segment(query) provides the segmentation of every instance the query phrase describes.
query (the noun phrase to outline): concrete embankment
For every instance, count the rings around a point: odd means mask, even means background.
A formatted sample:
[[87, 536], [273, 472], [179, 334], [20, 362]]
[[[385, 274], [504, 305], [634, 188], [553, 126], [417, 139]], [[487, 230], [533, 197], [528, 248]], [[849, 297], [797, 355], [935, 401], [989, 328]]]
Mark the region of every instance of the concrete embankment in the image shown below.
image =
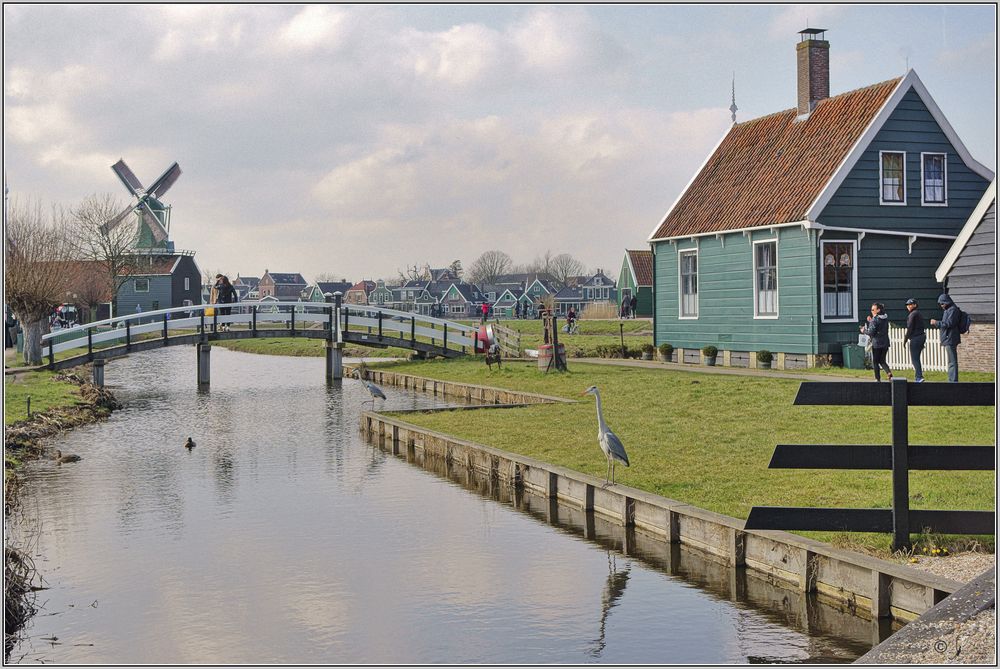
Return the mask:
[[[745, 521], [695, 507], [682, 502], [618, 484], [606, 488], [602, 479], [523, 456], [422, 428], [400, 419], [365, 411], [359, 428], [373, 439], [381, 440], [392, 453], [421, 451], [424, 457], [438, 457], [553, 499], [576, 506], [671, 543], [679, 543], [702, 551], [734, 567], [742, 567], [759, 572], [799, 592], [814, 592], [819, 598], [847, 607], [852, 613], [865, 618], [892, 618], [901, 622], [912, 621], [961, 587], [962, 583], [789, 533], [777, 531], [744, 531]], [[392, 372], [368, 371], [374, 382], [507, 406], [569, 401], [564, 399], [423, 378]]]

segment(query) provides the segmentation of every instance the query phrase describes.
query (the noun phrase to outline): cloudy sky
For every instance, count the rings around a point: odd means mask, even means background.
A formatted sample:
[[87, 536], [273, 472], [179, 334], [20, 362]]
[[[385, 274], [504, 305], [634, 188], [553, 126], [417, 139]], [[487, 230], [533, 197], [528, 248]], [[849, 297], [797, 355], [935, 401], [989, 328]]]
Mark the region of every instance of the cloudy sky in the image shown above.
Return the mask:
[[339, 274], [350, 279], [393, 277], [408, 264], [443, 266], [458, 258], [467, 266], [484, 250], [499, 249], [524, 263], [545, 251], [566, 252], [616, 275], [625, 248], [643, 248], [647, 236], [729, 125], [730, 82], [735, 71], [739, 121], [795, 106], [796, 31], [808, 26], [829, 28], [832, 94], [886, 80], [914, 68], [977, 160], [996, 169], [996, 9], [992, 6], [466, 6], [4, 5], [4, 164], [11, 196], [70, 205], [95, 192], [128, 196], [109, 168], [121, 156], [147, 185], [175, 160], [184, 173], [164, 199], [173, 206], [171, 234], [178, 248], [195, 250], [200, 267], [257, 276], [265, 271]]

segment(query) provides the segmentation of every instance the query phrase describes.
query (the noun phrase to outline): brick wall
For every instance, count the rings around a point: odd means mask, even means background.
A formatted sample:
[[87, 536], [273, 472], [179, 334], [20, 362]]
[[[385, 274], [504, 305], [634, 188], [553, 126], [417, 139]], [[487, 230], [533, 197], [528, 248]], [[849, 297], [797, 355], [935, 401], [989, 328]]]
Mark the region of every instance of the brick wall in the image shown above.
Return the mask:
[[968, 334], [962, 336], [962, 342], [959, 347], [959, 370], [992, 372], [996, 371], [996, 356], [995, 323], [974, 322]]
[[805, 114], [811, 111], [815, 102], [829, 97], [829, 41], [810, 39], [797, 43], [797, 76], [798, 114]]

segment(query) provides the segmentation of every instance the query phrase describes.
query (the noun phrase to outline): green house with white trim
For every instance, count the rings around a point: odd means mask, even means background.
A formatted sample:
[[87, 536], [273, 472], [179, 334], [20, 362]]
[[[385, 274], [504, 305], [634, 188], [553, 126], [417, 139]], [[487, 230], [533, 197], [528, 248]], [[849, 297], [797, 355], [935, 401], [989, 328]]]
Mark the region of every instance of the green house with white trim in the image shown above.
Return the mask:
[[683, 362], [699, 362], [701, 346], [716, 345], [723, 365], [756, 366], [755, 351], [775, 352], [777, 367], [811, 367], [819, 358], [839, 364], [843, 345], [854, 342], [872, 302], [885, 303], [891, 323], [905, 322], [905, 299], [912, 297], [932, 306], [941, 290], [934, 273], [995, 175], [974, 159], [913, 69], [903, 77], [829, 97], [829, 44], [818, 29], [803, 31], [798, 47], [798, 106], [743, 123], [733, 124], [648, 238], [654, 258], [654, 343], [672, 343]]
[[652, 317], [653, 305], [653, 256], [651, 250], [626, 250], [617, 284], [620, 303], [625, 297], [637, 296], [636, 317], [647, 318]]

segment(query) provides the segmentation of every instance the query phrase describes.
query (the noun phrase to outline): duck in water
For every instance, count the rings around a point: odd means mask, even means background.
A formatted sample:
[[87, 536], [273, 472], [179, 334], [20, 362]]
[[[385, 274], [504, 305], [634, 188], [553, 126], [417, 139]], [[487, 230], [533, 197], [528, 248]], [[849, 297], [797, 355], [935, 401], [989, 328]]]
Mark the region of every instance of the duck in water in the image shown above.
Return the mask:
[[82, 459], [79, 455], [71, 454], [63, 455], [61, 451], [57, 449], [54, 460], [59, 464], [74, 462], [80, 461]]
[[184, 447], [190, 451], [192, 449], [196, 446], [195, 442], [190, 438], [192, 437], [188, 437], [186, 443], [185, 441]]

